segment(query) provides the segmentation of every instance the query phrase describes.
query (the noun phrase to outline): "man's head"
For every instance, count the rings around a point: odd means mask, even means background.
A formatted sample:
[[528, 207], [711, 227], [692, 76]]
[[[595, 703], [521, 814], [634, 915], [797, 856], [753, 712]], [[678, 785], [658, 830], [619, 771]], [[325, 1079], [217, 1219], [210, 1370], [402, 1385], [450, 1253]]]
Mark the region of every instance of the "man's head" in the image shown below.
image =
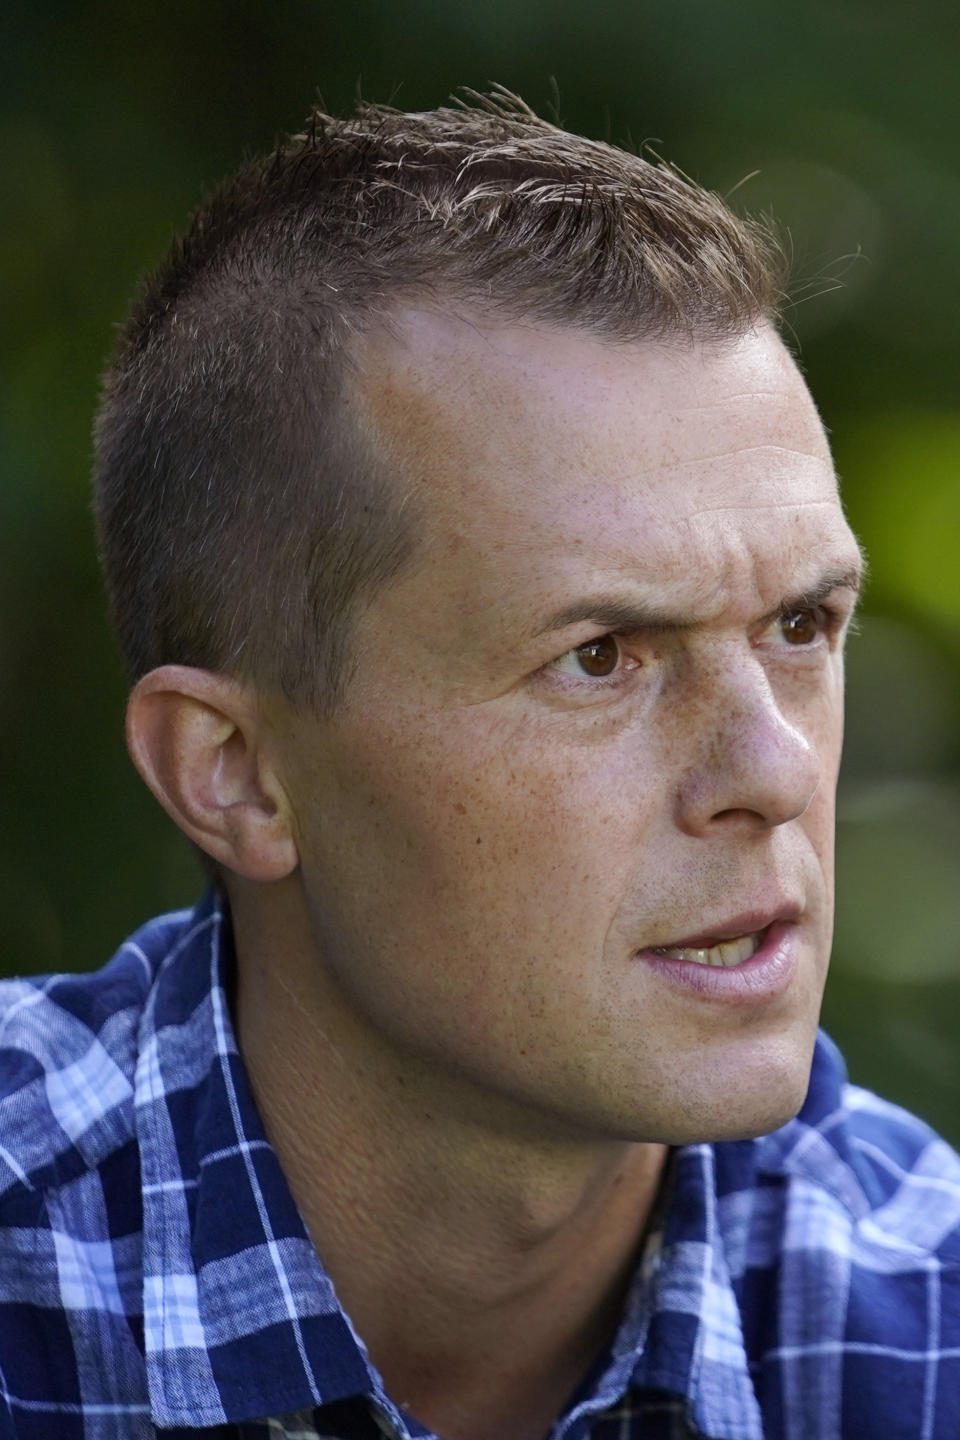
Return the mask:
[[[442, 112], [431, 119], [380, 116], [381, 136], [337, 143], [369, 176], [344, 182], [319, 140], [279, 165], [277, 187], [328, 186], [326, 221], [300, 230], [286, 260], [269, 248], [279, 223], [248, 229], [242, 267], [233, 223], [203, 222], [193, 244], [230, 283], [160, 281], [168, 301], [123, 349], [102, 429], [105, 463], [140, 383], [144, 415], [139, 470], [116, 464], [101, 524], [138, 550], [149, 526], [128, 520], [159, 438], [145, 366], [171, 353], [159, 495], [177, 513], [175, 542], [156, 508], [146, 513], [184, 580], [144, 581], [147, 613], [183, 621], [195, 649], [179, 649], [156, 621], [130, 708], [131, 749], [145, 777], [184, 830], [226, 869], [249, 1006], [297, 993], [291, 1026], [306, 1017], [348, 1074], [439, 1112], [595, 1137], [676, 1141], [761, 1131], [783, 1120], [802, 1100], [831, 941], [833, 803], [842, 731], [842, 642], [856, 586], [858, 554], [840, 507], [826, 439], [803, 381], [768, 320], [775, 288], [753, 235], [686, 182], [533, 121]], [[365, 233], [401, 205], [394, 260], [363, 293], [351, 268]], [[177, 406], [189, 371], [196, 393], [183, 406], [184, 433], [204, 442], [177, 462]], [[226, 509], [227, 554], [207, 540], [217, 504]], [[323, 289], [354, 285], [334, 320]], [[485, 160], [465, 156], [464, 137], [485, 137]], [[427, 153], [408, 140], [419, 127], [432, 133]], [[432, 263], [411, 270], [414, 240]], [[575, 184], [567, 146], [586, 167]]]
[[467, 108], [410, 115], [368, 105], [347, 121], [315, 115], [308, 131], [270, 157], [250, 163], [210, 198], [138, 298], [109, 372], [97, 431], [96, 504], [103, 561], [122, 647], [134, 679], [164, 662], [195, 665], [241, 675], [311, 708], [330, 709], [346, 676], [351, 620], [357, 606], [410, 560], [419, 535], [418, 510], [387, 457], [357, 433], [351, 382], [365, 337], [388, 325], [399, 308], [416, 303], [568, 328], [619, 342], [692, 334], [715, 342], [742, 333], [777, 306], [782, 276], [770, 238], [666, 166], [565, 133], [506, 96]]

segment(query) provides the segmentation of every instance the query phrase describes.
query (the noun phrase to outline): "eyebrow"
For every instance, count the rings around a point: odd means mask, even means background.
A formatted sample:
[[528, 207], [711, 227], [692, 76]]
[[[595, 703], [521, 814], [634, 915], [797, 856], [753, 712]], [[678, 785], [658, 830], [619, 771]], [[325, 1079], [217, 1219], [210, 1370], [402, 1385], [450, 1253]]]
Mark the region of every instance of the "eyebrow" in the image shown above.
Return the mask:
[[[681, 631], [695, 628], [699, 620], [606, 592], [602, 592], [573, 601], [553, 612], [533, 632], [533, 639], [589, 620], [608, 631], [629, 633]], [[791, 610], [814, 607], [837, 590], [848, 590], [857, 596], [864, 578], [864, 565], [863, 561], [824, 572], [812, 587], [782, 601], [763, 619], [770, 619]]]

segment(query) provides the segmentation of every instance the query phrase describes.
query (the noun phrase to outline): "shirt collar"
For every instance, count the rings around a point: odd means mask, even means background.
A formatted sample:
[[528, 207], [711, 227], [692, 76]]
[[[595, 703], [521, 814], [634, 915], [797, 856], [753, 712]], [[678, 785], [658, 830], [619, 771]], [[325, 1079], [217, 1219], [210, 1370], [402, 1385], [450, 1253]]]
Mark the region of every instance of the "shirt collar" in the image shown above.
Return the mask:
[[686, 1395], [697, 1432], [726, 1440], [763, 1440], [762, 1419], [749, 1371], [740, 1314], [719, 1226], [716, 1179], [716, 1148], [708, 1144], [679, 1149], [674, 1158], [673, 1186], [660, 1256], [652, 1281], [652, 1319], [647, 1342], [634, 1370], [634, 1384]]
[[205, 898], [162, 961], [141, 1024], [135, 1087], [136, 1126], [141, 1155], [144, 1211], [144, 1339], [152, 1418], [158, 1426], [204, 1426], [281, 1414], [362, 1394], [377, 1395], [379, 1384], [321, 1266], [259, 1117], [234, 1037], [224, 986], [224, 961], [233, 955], [225, 903], [213, 892]]

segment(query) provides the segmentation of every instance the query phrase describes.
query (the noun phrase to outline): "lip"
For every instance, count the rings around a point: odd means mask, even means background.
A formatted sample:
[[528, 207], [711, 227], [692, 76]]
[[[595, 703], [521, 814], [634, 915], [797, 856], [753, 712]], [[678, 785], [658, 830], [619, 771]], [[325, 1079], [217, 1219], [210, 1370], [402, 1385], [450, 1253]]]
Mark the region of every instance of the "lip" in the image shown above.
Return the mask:
[[635, 958], [643, 962], [662, 983], [689, 996], [722, 1003], [755, 1006], [773, 1001], [790, 987], [798, 966], [800, 945], [799, 910], [789, 906], [775, 915], [754, 913], [735, 918], [730, 922], [690, 938], [670, 942], [669, 948], [705, 948], [711, 942], [764, 931], [760, 946], [751, 958], [733, 967], [708, 966], [697, 962], [668, 958], [650, 947], [636, 952]]
[[799, 920], [803, 909], [799, 904], [787, 902], [775, 907], [749, 910], [729, 918], [693, 936], [667, 940], [652, 948], [707, 948], [712, 945], [762, 931], [776, 923], [796, 924]]

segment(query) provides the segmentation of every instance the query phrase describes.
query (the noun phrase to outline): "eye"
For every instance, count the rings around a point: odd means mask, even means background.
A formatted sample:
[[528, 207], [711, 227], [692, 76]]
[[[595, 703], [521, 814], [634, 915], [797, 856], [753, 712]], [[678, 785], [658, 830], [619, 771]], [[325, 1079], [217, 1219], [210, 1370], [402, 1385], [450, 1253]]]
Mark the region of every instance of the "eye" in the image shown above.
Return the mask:
[[827, 616], [822, 606], [803, 608], [785, 612], [781, 615], [778, 622], [781, 634], [788, 644], [796, 646], [808, 646], [814, 643], [827, 627]]
[[592, 678], [604, 678], [613, 675], [617, 669], [621, 656], [620, 644], [613, 634], [605, 634], [589, 641], [568, 651], [553, 662], [552, 668], [568, 674], [586, 676]]

